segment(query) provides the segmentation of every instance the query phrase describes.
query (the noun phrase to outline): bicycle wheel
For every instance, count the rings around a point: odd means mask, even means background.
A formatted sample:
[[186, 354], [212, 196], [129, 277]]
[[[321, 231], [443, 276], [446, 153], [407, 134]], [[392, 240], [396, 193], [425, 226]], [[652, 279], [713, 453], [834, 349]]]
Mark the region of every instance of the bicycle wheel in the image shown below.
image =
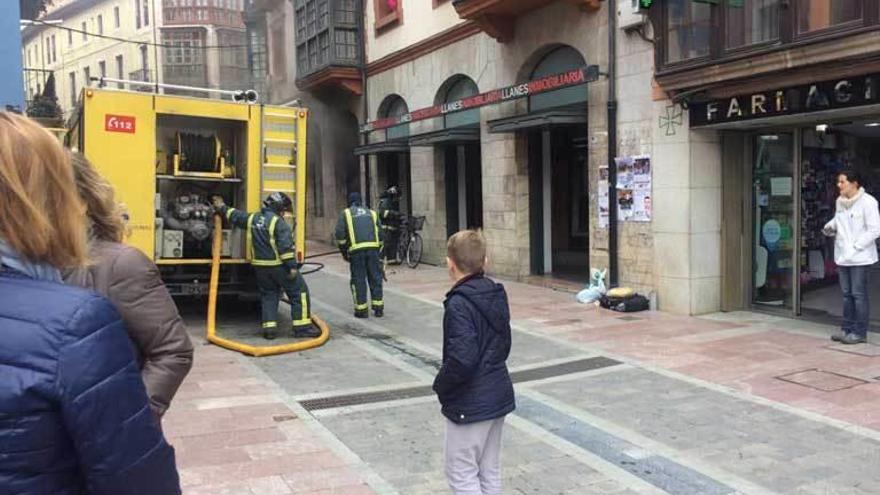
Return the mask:
[[421, 237], [418, 233], [414, 233], [410, 239], [406, 255], [407, 264], [410, 268], [415, 269], [420, 264], [422, 255], [423, 242]]

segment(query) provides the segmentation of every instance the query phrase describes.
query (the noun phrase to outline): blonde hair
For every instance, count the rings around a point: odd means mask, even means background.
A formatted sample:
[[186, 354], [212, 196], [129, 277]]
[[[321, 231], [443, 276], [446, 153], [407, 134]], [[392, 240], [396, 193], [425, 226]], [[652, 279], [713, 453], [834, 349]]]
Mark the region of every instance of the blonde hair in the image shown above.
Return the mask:
[[59, 269], [80, 266], [85, 261], [87, 249], [85, 237], [85, 209], [77, 193], [68, 154], [54, 136], [36, 122], [10, 112], [0, 112], [0, 213], [0, 238], [29, 262], [48, 264]]
[[73, 153], [71, 160], [78, 192], [86, 207], [86, 214], [90, 222], [90, 237], [101, 241], [119, 242], [123, 241], [124, 226], [122, 210], [115, 200], [115, 194], [114, 189], [110, 183], [96, 171], [92, 164], [81, 153]]
[[472, 274], [480, 272], [484, 269], [487, 253], [486, 240], [481, 230], [464, 230], [458, 232], [450, 237], [447, 243], [447, 256], [463, 274]]

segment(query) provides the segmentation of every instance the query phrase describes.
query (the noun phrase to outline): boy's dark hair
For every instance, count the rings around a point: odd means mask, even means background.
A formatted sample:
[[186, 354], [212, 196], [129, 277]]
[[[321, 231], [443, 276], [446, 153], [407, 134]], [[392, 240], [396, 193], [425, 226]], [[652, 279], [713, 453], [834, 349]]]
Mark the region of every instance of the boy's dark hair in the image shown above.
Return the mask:
[[856, 183], [860, 186], [863, 186], [863, 181], [861, 173], [855, 170], [851, 169], [846, 169], [839, 171], [836, 177], [844, 176], [848, 182]]
[[469, 274], [473, 274], [483, 271], [487, 251], [485, 238], [480, 230], [464, 230], [458, 232], [450, 237], [447, 243], [447, 255], [455, 264], [458, 269], [464, 273]]

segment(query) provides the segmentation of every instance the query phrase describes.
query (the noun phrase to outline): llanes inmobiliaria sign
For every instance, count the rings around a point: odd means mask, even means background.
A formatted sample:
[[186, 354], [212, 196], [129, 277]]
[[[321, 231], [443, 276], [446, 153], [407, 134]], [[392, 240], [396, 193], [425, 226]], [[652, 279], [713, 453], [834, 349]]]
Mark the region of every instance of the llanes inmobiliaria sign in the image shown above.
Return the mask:
[[454, 101], [421, 109], [396, 117], [385, 118], [370, 122], [360, 127], [361, 132], [369, 132], [460, 111], [464, 111], [564, 88], [596, 81], [599, 76], [599, 68], [596, 64], [577, 69], [490, 91]]
[[798, 114], [826, 110], [880, 104], [880, 74], [874, 74], [812, 83], [799, 86], [778, 89], [701, 102], [689, 103], [690, 126], [694, 127], [750, 120], [758, 118]]

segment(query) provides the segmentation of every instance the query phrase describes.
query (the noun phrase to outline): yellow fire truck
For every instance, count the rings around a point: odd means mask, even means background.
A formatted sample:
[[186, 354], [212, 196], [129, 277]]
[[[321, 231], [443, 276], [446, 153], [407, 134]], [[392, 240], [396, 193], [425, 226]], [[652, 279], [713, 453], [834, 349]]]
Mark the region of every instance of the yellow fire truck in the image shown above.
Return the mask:
[[[278, 191], [288, 194], [294, 202], [292, 222], [298, 261], [305, 259], [306, 135], [308, 113], [306, 109], [216, 99], [200, 98], [101, 88], [85, 88], [68, 126], [67, 145], [83, 153], [116, 188], [118, 200], [124, 203], [129, 213], [130, 237], [125, 241], [140, 249], [158, 265], [172, 295], [207, 295], [212, 262], [213, 216], [209, 198], [220, 194], [229, 205], [242, 210], [256, 211], [268, 194]], [[219, 294], [252, 296], [255, 292], [245, 231], [223, 230]], [[235, 92], [246, 100], [245, 92]]]

